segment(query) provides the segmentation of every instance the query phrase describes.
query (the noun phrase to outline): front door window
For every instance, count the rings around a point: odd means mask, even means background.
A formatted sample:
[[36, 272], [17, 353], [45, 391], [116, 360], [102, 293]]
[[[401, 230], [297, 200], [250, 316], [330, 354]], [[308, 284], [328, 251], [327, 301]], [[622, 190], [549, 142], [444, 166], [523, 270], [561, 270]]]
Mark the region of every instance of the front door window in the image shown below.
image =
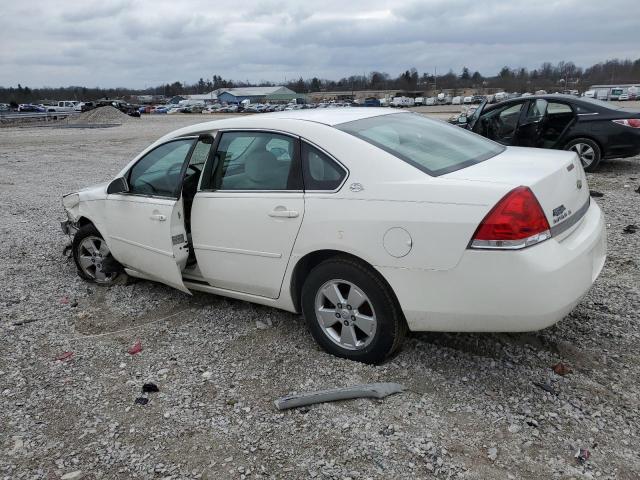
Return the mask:
[[177, 198], [181, 186], [182, 168], [188, 153], [193, 143], [193, 139], [183, 139], [169, 142], [157, 147], [145, 155], [130, 169], [128, 179], [131, 194]]

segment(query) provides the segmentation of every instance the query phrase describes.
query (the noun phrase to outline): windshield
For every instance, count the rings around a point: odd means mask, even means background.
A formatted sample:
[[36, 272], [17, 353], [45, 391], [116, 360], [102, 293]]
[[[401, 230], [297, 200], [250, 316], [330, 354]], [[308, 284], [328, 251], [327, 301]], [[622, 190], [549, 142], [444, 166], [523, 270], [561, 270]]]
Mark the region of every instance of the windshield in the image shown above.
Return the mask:
[[432, 176], [437, 176], [452, 172], [486, 160], [504, 151], [505, 147], [458, 127], [427, 118], [417, 113], [397, 113], [363, 119], [337, 125], [338, 129], [353, 135], [401, 159]]

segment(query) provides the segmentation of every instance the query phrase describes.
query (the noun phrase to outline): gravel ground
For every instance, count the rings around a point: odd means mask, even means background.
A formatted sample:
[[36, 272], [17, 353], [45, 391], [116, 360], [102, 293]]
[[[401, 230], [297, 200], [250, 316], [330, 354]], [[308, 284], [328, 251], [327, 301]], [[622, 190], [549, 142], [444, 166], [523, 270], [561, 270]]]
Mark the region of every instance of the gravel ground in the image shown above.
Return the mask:
[[[640, 158], [604, 162], [600, 172], [589, 176], [592, 189], [605, 194], [597, 200], [608, 216], [609, 258], [595, 286], [572, 314], [552, 328], [528, 334], [416, 334], [407, 339], [400, 354], [382, 366], [370, 366], [335, 358], [320, 351], [307, 332], [300, 316], [197, 292], [192, 298], [162, 285], [143, 281], [101, 289], [78, 279], [73, 264], [61, 254], [66, 241], [57, 224], [63, 217], [60, 195], [111, 178], [136, 153], [165, 132], [215, 116], [150, 116], [120, 127], [92, 129], [8, 128], [0, 130], [0, 451], [0, 479], [139, 478], [284, 478], [288, 479], [447, 478], [483, 479], [598, 478], [639, 479], [639, 391], [640, 233], [623, 234], [624, 226], [640, 223]], [[278, 413], [272, 401], [283, 394], [380, 381], [402, 382], [409, 391], [380, 400], [353, 400]], [[147, 394], [147, 405], [134, 404], [145, 382], [155, 382], [161, 391]], [[550, 369], [562, 361], [573, 371], [563, 376]], [[581, 463], [574, 455], [581, 448], [590, 450], [590, 457]], [[139, 339], [144, 350], [134, 356], [126, 351]], [[74, 354], [65, 360], [55, 360], [66, 351]]]

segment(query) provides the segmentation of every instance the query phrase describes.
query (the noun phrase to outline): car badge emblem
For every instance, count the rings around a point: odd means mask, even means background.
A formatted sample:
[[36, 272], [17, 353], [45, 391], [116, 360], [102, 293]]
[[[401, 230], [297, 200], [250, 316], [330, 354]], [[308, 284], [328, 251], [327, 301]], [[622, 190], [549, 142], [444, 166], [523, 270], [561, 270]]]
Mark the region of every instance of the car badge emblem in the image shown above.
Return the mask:
[[573, 170], [575, 167], [576, 166], [572, 163], [566, 167], [569, 172]]
[[364, 186], [362, 184], [358, 183], [352, 183], [349, 188], [353, 192], [361, 192], [363, 189], [364, 191]]
[[582, 188], [582, 180], [578, 179], [576, 183], [577, 188], [580, 189]]

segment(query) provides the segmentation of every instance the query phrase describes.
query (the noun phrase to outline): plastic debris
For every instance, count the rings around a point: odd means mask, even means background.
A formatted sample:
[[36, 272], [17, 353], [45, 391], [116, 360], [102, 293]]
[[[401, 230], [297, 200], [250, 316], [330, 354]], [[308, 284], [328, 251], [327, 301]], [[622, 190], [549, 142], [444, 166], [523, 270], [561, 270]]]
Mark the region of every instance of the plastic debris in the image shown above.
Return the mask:
[[572, 370], [568, 365], [561, 362], [559, 362], [551, 367], [556, 374], [562, 376], [564, 376], [570, 373], [572, 373]]
[[339, 388], [315, 392], [289, 395], [279, 398], [274, 402], [275, 406], [280, 410], [320, 403], [359, 398], [376, 398], [380, 399], [392, 394], [405, 391], [406, 389], [403, 385], [395, 383], [373, 383], [371, 384], [357, 385], [349, 387]]
[[492, 461], [495, 461], [497, 458], [497, 454], [498, 452], [496, 447], [492, 447], [487, 450], [487, 454], [488, 458]]
[[64, 296], [60, 299], [60, 303], [63, 304], [69, 304], [69, 298], [68, 296]]
[[632, 234], [636, 233], [638, 229], [637, 225], [631, 224], [632, 225], [627, 225], [623, 230], [622, 232], [626, 234]]
[[142, 392], [145, 393], [154, 393], [159, 392], [159, 389], [157, 385], [153, 383], [145, 383], [142, 388]]
[[55, 360], [60, 361], [64, 361], [70, 359], [74, 354], [75, 353], [71, 351], [68, 351], [64, 352], [55, 358]]
[[554, 395], [557, 395], [557, 393], [553, 387], [548, 383], [533, 382], [533, 384], [546, 391]]
[[146, 397], [141, 397], [143, 396], [136, 398], [134, 403], [137, 404], [142, 405], [146, 405], [149, 401], [150, 400]]
[[587, 462], [589, 460], [590, 456], [590, 451], [587, 449], [580, 448], [575, 454], [574, 456], [577, 460], [579, 464], [583, 464]]
[[140, 340], [136, 340], [136, 341], [134, 344], [128, 351], [129, 354], [134, 355], [140, 353], [143, 349]]
[[604, 194], [600, 192], [592, 190], [590, 192], [591, 197], [599, 198], [604, 196]]

